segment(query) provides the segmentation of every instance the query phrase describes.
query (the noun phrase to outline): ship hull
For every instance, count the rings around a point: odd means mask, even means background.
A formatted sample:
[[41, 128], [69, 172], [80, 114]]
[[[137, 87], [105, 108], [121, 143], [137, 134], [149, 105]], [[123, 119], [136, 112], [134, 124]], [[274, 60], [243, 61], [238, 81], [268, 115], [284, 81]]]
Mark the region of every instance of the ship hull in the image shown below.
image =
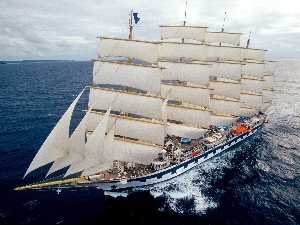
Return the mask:
[[264, 123], [262, 122], [253, 127], [253, 129], [242, 134], [233, 137], [229, 139], [224, 143], [218, 145], [208, 150], [204, 153], [191, 159], [185, 161], [154, 173], [148, 174], [144, 176], [133, 178], [129, 178], [124, 181], [119, 180], [105, 181], [99, 181], [95, 182], [91, 181], [86, 181], [75, 183], [71, 185], [61, 185], [60, 188], [67, 187], [95, 187], [107, 191], [120, 191], [131, 188], [135, 187], [139, 187], [157, 184], [174, 178], [180, 175], [202, 163], [231, 148], [242, 142], [249, 137], [253, 135], [261, 128]]

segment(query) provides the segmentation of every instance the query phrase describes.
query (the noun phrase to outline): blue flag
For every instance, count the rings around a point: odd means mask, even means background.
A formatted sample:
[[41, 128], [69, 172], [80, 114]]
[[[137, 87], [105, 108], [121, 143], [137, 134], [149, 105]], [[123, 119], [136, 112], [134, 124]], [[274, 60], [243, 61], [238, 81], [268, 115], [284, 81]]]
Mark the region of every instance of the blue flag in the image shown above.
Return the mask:
[[133, 13], [134, 21], [135, 19], [135, 24], [137, 24], [140, 19], [137, 15], [139, 14], [137, 13]]

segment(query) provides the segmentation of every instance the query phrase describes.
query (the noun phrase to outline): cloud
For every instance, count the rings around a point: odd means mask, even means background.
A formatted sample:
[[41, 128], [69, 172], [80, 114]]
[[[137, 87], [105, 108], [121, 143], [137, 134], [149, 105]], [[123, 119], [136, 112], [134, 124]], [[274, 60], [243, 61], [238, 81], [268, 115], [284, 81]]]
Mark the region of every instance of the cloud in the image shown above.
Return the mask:
[[62, 0], [58, 1], [34, 0], [2, 0], [0, 4], [2, 10], [0, 16], [0, 60], [45, 59], [64, 59], [87, 60], [97, 57], [98, 40], [96, 36], [108, 36], [125, 38], [129, 35], [128, 26], [129, 12], [132, 8], [141, 18], [134, 30], [134, 37], [138, 39], [159, 40], [160, 36], [159, 25], [182, 25], [185, 18], [184, 13], [186, 9], [186, 19], [187, 25], [207, 26], [209, 30], [220, 31], [224, 23], [225, 31], [239, 32], [243, 33], [241, 40], [242, 45], [244, 46], [251, 30], [251, 47], [268, 49], [270, 54], [274, 58], [300, 58], [299, 44], [300, 24], [299, 20], [300, 14], [296, 6], [296, 0], [266, 0], [262, 1], [258, 0], [247, 1], [243, 0], [213, 0], [209, 1], [199, 0], [189, 0], [187, 6], [185, 0], [154, 0], [150, 1], [142, 0], [121, 0], [99, 1], [95, 0], [75, 1]]

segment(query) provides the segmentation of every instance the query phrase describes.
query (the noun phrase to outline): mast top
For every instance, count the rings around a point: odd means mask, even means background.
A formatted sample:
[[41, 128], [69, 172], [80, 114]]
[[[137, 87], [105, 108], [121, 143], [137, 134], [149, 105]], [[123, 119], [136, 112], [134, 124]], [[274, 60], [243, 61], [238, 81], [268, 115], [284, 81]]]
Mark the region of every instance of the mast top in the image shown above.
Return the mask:
[[130, 32], [129, 35], [129, 39], [132, 40], [133, 36], [133, 24], [132, 26], [133, 22], [133, 18], [135, 22], [136, 25], [140, 19], [138, 16], [138, 13], [134, 13], [133, 10], [134, 9], [132, 9], [129, 14], [129, 28]]
[[223, 25], [221, 31], [222, 32], [224, 32], [225, 19], [226, 13], [227, 12], [225, 12]]

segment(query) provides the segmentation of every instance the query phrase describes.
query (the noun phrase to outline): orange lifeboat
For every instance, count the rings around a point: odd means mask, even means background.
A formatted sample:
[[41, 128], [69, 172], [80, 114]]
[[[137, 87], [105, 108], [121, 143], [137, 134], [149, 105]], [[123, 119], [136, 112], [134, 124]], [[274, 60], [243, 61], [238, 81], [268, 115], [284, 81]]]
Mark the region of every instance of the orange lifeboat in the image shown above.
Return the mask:
[[194, 157], [200, 155], [202, 152], [199, 150], [194, 150], [192, 153], [193, 158]]
[[245, 125], [239, 125], [235, 127], [231, 130], [232, 133], [238, 135], [243, 133], [249, 130], [249, 127]]

